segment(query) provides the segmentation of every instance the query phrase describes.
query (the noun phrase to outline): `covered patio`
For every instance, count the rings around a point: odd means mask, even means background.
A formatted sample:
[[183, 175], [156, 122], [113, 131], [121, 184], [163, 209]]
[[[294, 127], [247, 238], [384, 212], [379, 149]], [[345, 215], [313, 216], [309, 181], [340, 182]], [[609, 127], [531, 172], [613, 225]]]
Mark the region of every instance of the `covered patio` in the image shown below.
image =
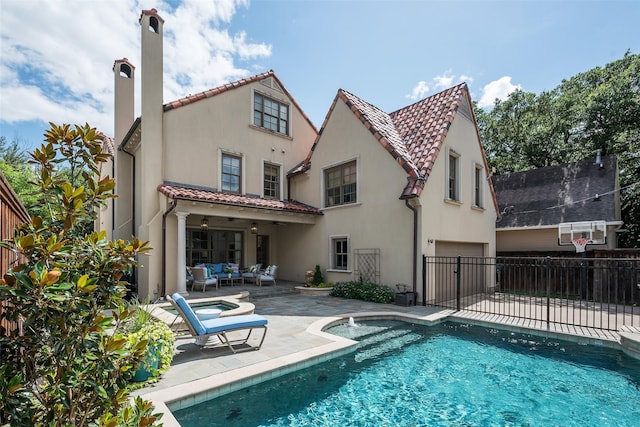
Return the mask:
[[323, 214], [318, 209], [295, 201], [271, 199], [255, 196], [220, 192], [209, 188], [188, 186], [176, 184], [163, 184], [157, 190], [163, 195], [168, 206], [163, 216], [163, 283], [161, 297], [175, 291], [187, 296], [187, 268], [198, 264], [217, 263], [235, 264], [244, 269], [251, 265], [260, 264], [264, 267], [274, 264], [281, 264], [286, 261], [278, 257], [278, 248], [281, 234], [287, 232], [287, 225], [311, 226], [316, 223], [317, 217]]

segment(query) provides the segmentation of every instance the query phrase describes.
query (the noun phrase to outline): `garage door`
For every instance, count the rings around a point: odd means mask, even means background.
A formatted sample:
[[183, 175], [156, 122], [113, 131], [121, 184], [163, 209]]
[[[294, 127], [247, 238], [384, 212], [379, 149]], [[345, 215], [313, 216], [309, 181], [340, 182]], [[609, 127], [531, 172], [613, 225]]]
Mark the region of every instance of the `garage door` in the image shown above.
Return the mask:
[[438, 256], [483, 256], [483, 244], [473, 243], [451, 242], [436, 242], [435, 255]]
[[[456, 260], [450, 257], [482, 257], [484, 245], [475, 243], [453, 242], [436, 242], [436, 246], [435, 251], [436, 257], [444, 257], [437, 261], [438, 266], [433, 277], [435, 279], [433, 283], [434, 289], [435, 302], [438, 303], [454, 300], [457, 295], [456, 288], [457, 284], [456, 269]], [[469, 265], [462, 265], [460, 273], [461, 287], [461, 297], [473, 295], [480, 289], [484, 289], [485, 275], [484, 269], [478, 263], [474, 262]]]

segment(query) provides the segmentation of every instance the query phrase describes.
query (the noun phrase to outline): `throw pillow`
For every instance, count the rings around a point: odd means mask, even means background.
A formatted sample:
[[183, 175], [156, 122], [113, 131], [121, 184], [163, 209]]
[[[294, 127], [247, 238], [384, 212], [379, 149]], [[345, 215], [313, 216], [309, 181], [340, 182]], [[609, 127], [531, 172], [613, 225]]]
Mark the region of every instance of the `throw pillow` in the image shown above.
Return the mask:
[[251, 265], [248, 270], [251, 273], [255, 273], [256, 271], [256, 265]]

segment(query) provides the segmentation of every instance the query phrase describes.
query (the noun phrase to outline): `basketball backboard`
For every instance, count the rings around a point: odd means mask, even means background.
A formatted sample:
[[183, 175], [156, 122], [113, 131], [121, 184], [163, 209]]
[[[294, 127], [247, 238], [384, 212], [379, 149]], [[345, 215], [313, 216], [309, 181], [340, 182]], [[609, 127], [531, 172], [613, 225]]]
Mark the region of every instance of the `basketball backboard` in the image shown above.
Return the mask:
[[602, 245], [606, 244], [606, 221], [602, 220], [586, 221], [560, 223], [558, 226], [558, 245], [574, 245], [576, 248], [576, 252], [584, 252], [584, 248], [587, 244], [596, 245]]

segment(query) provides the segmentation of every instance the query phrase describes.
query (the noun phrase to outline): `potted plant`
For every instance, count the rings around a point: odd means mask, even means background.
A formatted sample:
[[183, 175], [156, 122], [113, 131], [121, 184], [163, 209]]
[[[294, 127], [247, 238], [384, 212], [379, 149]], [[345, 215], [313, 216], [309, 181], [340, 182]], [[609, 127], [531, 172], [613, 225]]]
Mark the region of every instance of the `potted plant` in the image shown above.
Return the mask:
[[146, 309], [151, 306], [147, 304], [144, 306], [138, 305], [135, 309], [135, 313], [124, 329], [124, 336], [127, 342], [127, 348], [131, 350], [140, 347], [144, 347], [143, 358], [136, 366], [132, 374], [132, 381], [137, 382], [147, 381], [151, 378], [158, 379], [162, 373], [166, 372], [170, 366], [174, 353], [175, 335], [169, 326], [165, 323], [154, 318], [149, 310]]
[[231, 276], [234, 271], [232, 267], [230, 265], [226, 265], [223, 271], [228, 274], [228, 278], [231, 278]]

